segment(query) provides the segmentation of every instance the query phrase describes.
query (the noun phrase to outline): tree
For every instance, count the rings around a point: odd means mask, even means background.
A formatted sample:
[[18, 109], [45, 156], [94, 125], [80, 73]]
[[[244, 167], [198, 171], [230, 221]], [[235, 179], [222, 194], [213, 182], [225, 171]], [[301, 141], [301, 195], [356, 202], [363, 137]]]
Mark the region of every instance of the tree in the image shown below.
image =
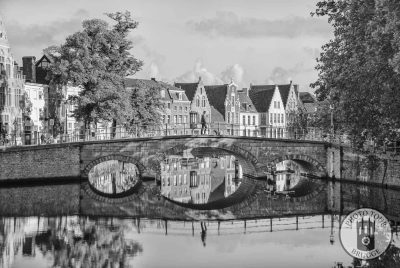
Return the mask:
[[324, 45], [316, 68], [319, 72], [319, 76], [316, 82], [311, 85], [315, 89], [318, 100], [327, 100], [334, 109], [335, 120], [339, 123], [335, 126], [340, 130], [348, 132], [354, 141], [361, 146], [366, 139], [373, 139], [379, 144], [386, 140], [399, 139], [400, 119], [400, 91], [398, 87], [400, 82], [400, 3], [396, 0], [326, 0], [317, 2], [317, 9], [313, 15], [327, 17], [334, 30], [334, 38]]
[[[128, 40], [128, 34], [138, 26], [138, 22], [133, 20], [130, 13], [128, 11], [105, 14], [116, 23], [111, 28], [106, 21], [98, 19], [84, 20], [83, 25], [83, 30], [67, 37], [66, 42], [60, 46], [52, 46], [45, 51], [54, 59], [49, 69], [49, 77], [56, 90], [61, 91], [69, 82], [74, 86], [81, 86], [82, 90], [79, 95], [70, 99], [78, 108], [73, 112], [76, 119], [84, 122], [86, 126], [92, 123], [96, 125], [100, 122], [112, 122], [114, 127], [118, 124], [124, 124], [134, 118], [132, 114], [137, 112], [136, 107], [130, 104], [131, 92], [125, 86], [124, 79], [140, 70], [142, 62], [131, 55], [130, 50], [133, 46], [132, 41]], [[157, 102], [156, 98], [148, 101]]]

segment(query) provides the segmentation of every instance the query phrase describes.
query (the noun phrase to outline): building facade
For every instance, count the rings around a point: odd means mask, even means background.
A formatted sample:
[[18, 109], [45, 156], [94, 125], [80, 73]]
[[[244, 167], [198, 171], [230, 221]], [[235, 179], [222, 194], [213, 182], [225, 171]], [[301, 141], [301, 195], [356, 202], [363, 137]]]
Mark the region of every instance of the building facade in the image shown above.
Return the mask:
[[208, 96], [203, 82], [200, 77], [197, 83], [174, 83], [174, 86], [181, 89], [185, 92], [187, 97], [190, 102], [190, 112], [189, 117], [190, 129], [192, 130], [192, 134], [200, 134], [201, 128], [201, 117], [205, 111], [205, 118], [209, 126], [211, 122], [211, 108]]
[[284, 105], [278, 85], [250, 85], [249, 97], [253, 102], [259, 114], [259, 120], [260, 132], [261, 136], [265, 137], [274, 138], [284, 138], [286, 135], [285, 131], [286, 121], [286, 117]]
[[248, 94], [248, 90], [249, 89], [245, 88], [238, 92], [240, 103], [240, 135], [245, 136], [252, 136], [256, 137], [260, 134], [259, 125], [259, 114], [256, 109]]
[[33, 143], [39, 143], [40, 135], [46, 132], [45, 122], [45, 118], [47, 118], [46, 96], [48, 96], [48, 85], [39, 84], [35, 83], [31, 83], [27, 82], [24, 86], [24, 90], [27, 96], [32, 104], [30, 117], [30, 121], [29, 125], [31, 129]]
[[11, 52], [11, 49], [3, 21], [0, 16], [0, 130], [1, 134], [0, 139], [1, 139], [0, 143], [11, 142], [18, 144], [22, 143], [24, 130], [23, 129], [24, 93], [23, 95], [24, 78], [22, 73]]

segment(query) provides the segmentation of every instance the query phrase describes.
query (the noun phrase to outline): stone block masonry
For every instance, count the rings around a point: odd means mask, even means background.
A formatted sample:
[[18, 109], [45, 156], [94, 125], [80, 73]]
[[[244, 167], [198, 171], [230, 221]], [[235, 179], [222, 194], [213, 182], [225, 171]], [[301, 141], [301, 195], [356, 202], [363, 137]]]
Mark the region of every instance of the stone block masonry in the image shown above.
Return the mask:
[[290, 159], [295, 161], [306, 162], [316, 167], [325, 175], [327, 159], [327, 144], [322, 142], [316, 142], [296, 140], [268, 139], [264, 138], [246, 137], [202, 136], [172, 136], [168, 137], [162, 137], [127, 139], [121, 139], [101, 141], [90, 141], [78, 143], [60, 144], [37, 146], [7, 148], [0, 151], [0, 181], [8, 180], [33, 179], [79, 178], [91, 163], [109, 157], [127, 157], [147, 168], [149, 161], [163, 154], [168, 155], [180, 154], [184, 151], [201, 147], [218, 149], [231, 153], [241, 159], [247, 172], [254, 175], [263, 174], [263, 170], [280, 161]]
[[2, 181], [6, 180], [31, 179], [59, 178], [74, 177], [80, 177], [80, 144], [57, 144], [55, 145], [50, 145], [10, 148], [4, 150], [0, 150], [0, 180]]

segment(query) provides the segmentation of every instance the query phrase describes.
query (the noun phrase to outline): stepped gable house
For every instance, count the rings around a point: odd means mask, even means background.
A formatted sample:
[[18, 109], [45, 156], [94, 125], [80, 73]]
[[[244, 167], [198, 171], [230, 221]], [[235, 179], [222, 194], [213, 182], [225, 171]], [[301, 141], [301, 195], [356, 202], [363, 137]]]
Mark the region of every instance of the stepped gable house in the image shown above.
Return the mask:
[[[240, 128], [239, 123], [240, 109], [240, 101], [238, 91], [238, 87], [235, 83], [231, 82], [230, 84], [218, 85], [213, 85], [205, 86], [206, 92], [211, 106], [215, 108], [214, 113], [216, 114], [212, 118], [214, 119], [213, 124], [212, 128], [216, 129], [220, 128], [221, 134], [234, 135], [238, 135]], [[218, 121], [214, 121], [221, 117], [221, 114], [224, 120], [223, 122]], [[225, 126], [226, 129], [221, 129], [221, 124]]]
[[181, 89], [185, 92], [187, 97], [190, 102], [190, 117], [189, 121], [193, 134], [200, 134], [201, 124], [201, 117], [204, 111], [206, 112], [206, 119], [209, 124], [211, 120], [211, 108], [207, 94], [203, 83], [201, 77], [200, 77], [197, 83], [174, 83], [174, 87]]

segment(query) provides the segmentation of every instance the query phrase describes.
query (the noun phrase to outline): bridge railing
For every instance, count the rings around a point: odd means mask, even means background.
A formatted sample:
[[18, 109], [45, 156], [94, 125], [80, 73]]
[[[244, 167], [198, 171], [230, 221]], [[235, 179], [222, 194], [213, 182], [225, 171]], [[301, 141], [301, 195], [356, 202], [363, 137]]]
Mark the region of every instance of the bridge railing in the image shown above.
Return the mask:
[[112, 127], [81, 130], [83, 129], [70, 130], [55, 136], [47, 132], [34, 132], [29, 136], [19, 140], [17, 143], [15, 139], [6, 139], [0, 140], [0, 146], [23, 146], [62, 143], [67, 143], [106, 140], [151, 137], [159, 137], [183, 135], [207, 135], [242, 137], [250, 137], [297, 140], [319, 141], [343, 143], [347, 140], [345, 138], [324, 133], [321, 129], [313, 128], [274, 127], [268, 126], [247, 125], [216, 123], [211, 123], [203, 127], [199, 124], [189, 124], [183, 123], [181, 124], [147, 125], [135, 125], [129, 128], [120, 127], [112, 128]]

